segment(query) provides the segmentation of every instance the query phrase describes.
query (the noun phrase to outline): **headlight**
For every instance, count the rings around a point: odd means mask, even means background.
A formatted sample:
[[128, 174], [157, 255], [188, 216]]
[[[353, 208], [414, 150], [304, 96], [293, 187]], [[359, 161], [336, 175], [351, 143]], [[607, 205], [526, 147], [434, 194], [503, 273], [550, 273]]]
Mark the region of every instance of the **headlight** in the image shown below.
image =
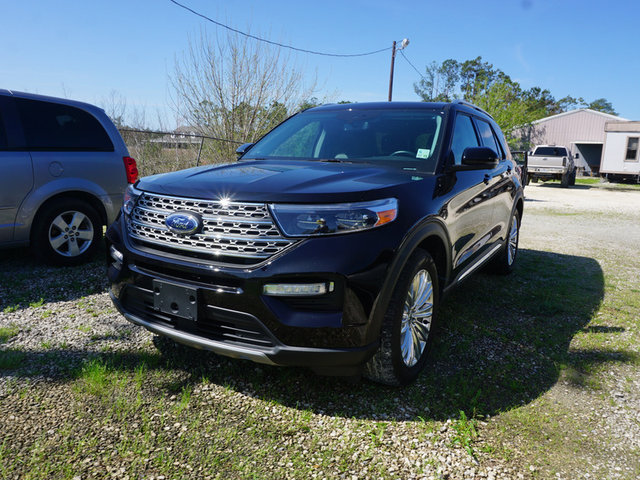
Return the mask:
[[271, 204], [270, 208], [279, 226], [286, 236], [302, 236], [344, 233], [374, 228], [392, 222], [397, 216], [398, 207], [396, 198], [391, 198], [375, 201], [339, 204], [311, 205], [279, 204]]
[[123, 209], [126, 215], [130, 215], [137, 202], [138, 199], [142, 192], [134, 187], [133, 185], [129, 185], [126, 190], [124, 195], [123, 204]]

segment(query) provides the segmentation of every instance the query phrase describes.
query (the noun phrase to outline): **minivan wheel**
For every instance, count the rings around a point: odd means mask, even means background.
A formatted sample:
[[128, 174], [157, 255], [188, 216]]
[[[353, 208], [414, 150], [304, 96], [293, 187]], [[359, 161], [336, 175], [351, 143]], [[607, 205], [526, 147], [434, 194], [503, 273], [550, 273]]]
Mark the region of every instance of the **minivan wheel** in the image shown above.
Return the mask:
[[402, 385], [414, 381], [425, 366], [430, 350], [436, 311], [439, 299], [437, 269], [432, 257], [425, 251], [417, 250], [410, 258], [398, 278], [382, 326], [379, 349], [365, 366], [365, 376], [375, 381], [389, 385]]
[[102, 225], [99, 215], [93, 207], [82, 200], [62, 199], [53, 202], [44, 209], [38, 217], [38, 223], [34, 227], [33, 246], [36, 254], [42, 261], [54, 265], [75, 265], [85, 262], [90, 259], [95, 252], [102, 236]]

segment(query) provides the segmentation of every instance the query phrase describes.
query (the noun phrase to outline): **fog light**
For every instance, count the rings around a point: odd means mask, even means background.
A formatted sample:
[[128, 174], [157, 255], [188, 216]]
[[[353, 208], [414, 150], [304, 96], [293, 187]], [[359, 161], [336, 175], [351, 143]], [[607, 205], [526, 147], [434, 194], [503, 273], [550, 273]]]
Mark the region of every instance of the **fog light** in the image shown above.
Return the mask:
[[334, 283], [332, 282], [327, 283], [323, 282], [321, 283], [295, 284], [266, 284], [263, 288], [263, 294], [271, 296], [314, 296], [323, 295], [334, 290]]
[[110, 254], [111, 256], [115, 261], [113, 265], [117, 268], [119, 269], [122, 265], [124, 261], [124, 257], [123, 253], [118, 250], [112, 245], [110, 247]]
[[124, 259], [124, 255], [112, 245], [110, 247], [110, 253], [112, 258], [118, 262], [123, 263]]

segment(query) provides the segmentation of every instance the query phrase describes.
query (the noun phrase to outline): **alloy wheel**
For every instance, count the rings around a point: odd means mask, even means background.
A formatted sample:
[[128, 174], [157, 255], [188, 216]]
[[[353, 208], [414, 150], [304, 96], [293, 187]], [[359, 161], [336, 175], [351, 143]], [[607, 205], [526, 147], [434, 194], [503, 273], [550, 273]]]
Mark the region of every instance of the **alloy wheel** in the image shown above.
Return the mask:
[[423, 354], [430, 333], [433, 311], [434, 294], [433, 283], [428, 271], [423, 269], [418, 271], [410, 284], [405, 300], [403, 309], [400, 336], [402, 359], [406, 366], [411, 367], [417, 363]]
[[49, 228], [48, 236], [49, 244], [56, 253], [65, 257], [75, 257], [85, 252], [91, 245], [94, 235], [94, 228], [92, 223], [88, 216], [81, 212], [77, 211], [66, 211], [54, 218]]
[[511, 224], [511, 229], [509, 234], [509, 238], [507, 252], [507, 257], [508, 265], [511, 266], [515, 260], [516, 255], [518, 246], [519, 226], [519, 222], [517, 214], [514, 214]]

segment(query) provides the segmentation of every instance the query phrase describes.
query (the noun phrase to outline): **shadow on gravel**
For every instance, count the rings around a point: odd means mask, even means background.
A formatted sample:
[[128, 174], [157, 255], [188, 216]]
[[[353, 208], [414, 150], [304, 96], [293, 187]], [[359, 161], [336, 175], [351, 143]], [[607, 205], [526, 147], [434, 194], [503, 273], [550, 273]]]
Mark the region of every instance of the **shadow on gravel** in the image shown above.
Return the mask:
[[28, 248], [16, 248], [4, 250], [0, 250], [0, 315], [4, 310], [14, 311], [26, 308], [31, 304], [44, 303], [67, 300], [74, 300], [92, 294], [107, 290], [108, 284], [106, 277], [105, 258], [105, 248], [103, 242], [93, 260], [87, 264], [70, 267], [55, 267], [38, 263]]
[[618, 329], [602, 325], [587, 327], [604, 296], [604, 277], [599, 265], [594, 259], [521, 249], [515, 273], [506, 277], [478, 274], [445, 300], [440, 309], [440, 323], [428, 366], [416, 383], [404, 388], [389, 388], [366, 381], [354, 382], [338, 378], [316, 376], [306, 369], [269, 367], [240, 360], [233, 360], [161, 341], [162, 355], [145, 351], [122, 353], [110, 352], [95, 354], [79, 351], [59, 350], [31, 353], [12, 350], [10, 344], [0, 345], [0, 376], [19, 376], [46, 375], [65, 382], [74, 380], [89, 359], [97, 359], [112, 368], [132, 373], [143, 364], [149, 372], [160, 370], [165, 374], [153, 376], [156, 383], [151, 390], [156, 396], [196, 387], [204, 381], [220, 385], [248, 396], [294, 408], [328, 415], [383, 420], [408, 420], [457, 418], [461, 410], [469, 415], [493, 415], [534, 400], [554, 385], [564, 368], [576, 372], [576, 386], [587, 385], [590, 369], [602, 362], [637, 362], [637, 354], [632, 352], [599, 350], [568, 351], [571, 338], [579, 331], [596, 335], [616, 334]]
[[[557, 182], [540, 182], [537, 187], [550, 188], [563, 188], [558, 180]], [[595, 188], [599, 188], [592, 185], [577, 184], [566, 188], [570, 190], [589, 190]]]
[[[640, 192], [640, 188], [634, 184], [616, 183], [598, 183], [596, 184], [578, 184], [568, 187], [569, 190], [589, 190], [593, 189], [626, 192]], [[538, 186], [546, 188], [562, 188], [560, 182], [540, 182]]]

